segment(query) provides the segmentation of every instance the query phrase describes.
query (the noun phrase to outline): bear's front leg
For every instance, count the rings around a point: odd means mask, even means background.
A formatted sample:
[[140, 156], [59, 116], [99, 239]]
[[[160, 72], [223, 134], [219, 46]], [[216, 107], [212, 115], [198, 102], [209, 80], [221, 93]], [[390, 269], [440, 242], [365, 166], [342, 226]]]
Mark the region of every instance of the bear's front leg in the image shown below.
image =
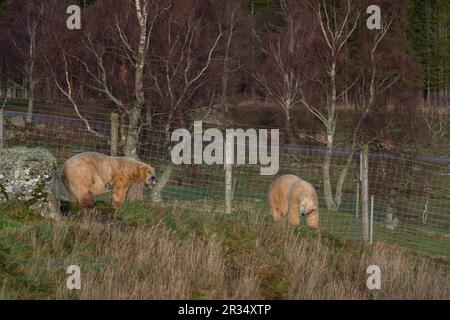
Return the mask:
[[282, 213], [280, 209], [274, 206], [271, 206], [271, 214], [273, 218], [274, 221], [278, 221], [282, 220], [283, 216], [282, 217]]
[[288, 217], [289, 222], [293, 225], [298, 225], [300, 224], [299, 209], [299, 200], [295, 199], [293, 200], [291, 200], [291, 202], [289, 206]]
[[114, 188], [113, 193], [113, 204], [115, 209], [120, 210], [124, 201], [125, 201], [127, 188], [118, 186]]
[[307, 215], [306, 222], [307, 226], [315, 230], [317, 230], [319, 226], [319, 214], [318, 210], [313, 210], [312, 212]]
[[290, 224], [295, 225], [300, 225], [301, 219], [300, 221], [299, 213], [293, 210], [291, 210], [288, 217]]

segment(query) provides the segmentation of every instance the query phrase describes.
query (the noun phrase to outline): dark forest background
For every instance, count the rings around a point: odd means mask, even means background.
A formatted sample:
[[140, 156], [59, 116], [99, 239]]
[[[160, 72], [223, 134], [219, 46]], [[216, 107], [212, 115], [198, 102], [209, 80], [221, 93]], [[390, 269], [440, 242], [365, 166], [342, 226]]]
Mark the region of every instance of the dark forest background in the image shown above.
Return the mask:
[[[56, 0], [0, 0], [0, 97], [21, 97], [28, 100], [28, 113], [40, 112], [34, 101], [64, 102], [71, 111], [77, 106], [83, 118], [83, 104], [96, 105], [102, 113], [119, 112], [129, 129], [141, 126], [160, 126], [166, 129], [177, 126], [188, 126], [193, 118], [210, 113], [221, 123], [236, 123], [284, 128], [287, 139], [292, 139], [295, 131], [301, 129], [330, 134], [332, 125], [325, 123], [339, 113], [330, 109], [336, 107], [347, 115], [338, 119], [338, 128], [352, 133], [367, 128], [379, 132], [391, 127], [412, 132], [419, 130], [414, 119], [424, 107], [447, 107], [450, 102], [450, 48], [449, 35], [450, 0], [355, 1], [257, 0], [193, 0], [181, 1], [159, 0], [126, 1], [112, 0], [68, 1]], [[384, 25], [389, 25], [371, 59], [371, 51], [382, 32], [366, 29], [367, 7], [372, 4], [380, 5]], [[330, 36], [342, 25], [345, 37], [340, 51], [330, 52], [318, 19], [329, 18]], [[82, 7], [82, 30], [67, 30], [67, 6], [75, 3]], [[137, 13], [137, 4], [147, 13], [142, 29]], [[335, 79], [331, 80], [329, 72], [332, 61], [336, 67]], [[133, 138], [129, 133], [128, 140], [140, 140], [136, 131]], [[140, 46], [141, 35], [145, 42]], [[130, 150], [136, 141], [131, 141]]]

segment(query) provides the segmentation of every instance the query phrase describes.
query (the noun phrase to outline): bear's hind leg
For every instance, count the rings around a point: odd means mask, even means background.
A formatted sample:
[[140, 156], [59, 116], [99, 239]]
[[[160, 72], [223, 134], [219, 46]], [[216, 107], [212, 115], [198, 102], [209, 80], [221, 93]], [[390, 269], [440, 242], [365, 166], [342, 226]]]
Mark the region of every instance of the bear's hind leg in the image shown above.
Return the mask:
[[61, 178], [64, 186], [65, 192], [66, 190], [66, 195], [68, 199], [68, 201], [73, 203], [77, 203], [78, 201], [77, 197], [75, 196], [73, 192], [69, 182], [65, 175], [63, 174]]
[[91, 192], [89, 192], [83, 196], [79, 201], [79, 203], [82, 208], [92, 208], [96, 205], [95, 204], [93, 200], [93, 196]]

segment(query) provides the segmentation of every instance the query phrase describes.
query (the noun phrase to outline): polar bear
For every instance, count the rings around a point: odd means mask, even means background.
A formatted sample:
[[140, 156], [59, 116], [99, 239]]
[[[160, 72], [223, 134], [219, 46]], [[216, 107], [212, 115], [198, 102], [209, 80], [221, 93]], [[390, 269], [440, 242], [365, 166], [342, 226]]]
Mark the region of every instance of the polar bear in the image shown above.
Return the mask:
[[155, 169], [148, 164], [126, 157], [111, 157], [100, 153], [92, 152], [85, 152], [68, 159], [64, 165], [62, 179], [71, 201], [79, 203], [82, 208], [91, 208], [94, 206], [93, 197], [99, 195], [112, 191], [113, 193], [113, 203], [115, 208], [119, 210], [125, 199], [129, 188], [133, 183], [140, 182], [148, 185], [155, 184]]
[[290, 223], [294, 225], [300, 225], [300, 215], [305, 216], [306, 214], [306, 224], [313, 229], [317, 229], [319, 225], [319, 210], [317, 193], [312, 185], [296, 176], [291, 174], [288, 174], [277, 177], [273, 182], [268, 193], [268, 198], [271, 214], [274, 220], [279, 220], [287, 216]]

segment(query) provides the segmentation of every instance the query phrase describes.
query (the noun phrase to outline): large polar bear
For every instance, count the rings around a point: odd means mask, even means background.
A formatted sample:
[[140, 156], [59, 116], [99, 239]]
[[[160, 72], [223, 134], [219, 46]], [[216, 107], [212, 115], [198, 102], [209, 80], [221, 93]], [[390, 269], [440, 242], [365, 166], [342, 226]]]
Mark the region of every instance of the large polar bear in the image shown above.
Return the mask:
[[155, 183], [155, 169], [149, 165], [127, 157], [111, 157], [103, 154], [92, 152], [85, 152], [68, 159], [64, 165], [62, 179], [71, 201], [79, 203], [82, 208], [90, 208], [94, 206], [93, 197], [99, 195], [112, 191], [113, 193], [113, 203], [115, 208], [119, 209], [124, 201], [129, 188], [133, 183], [140, 182], [149, 185]]
[[300, 225], [300, 213], [302, 216], [306, 215], [306, 222], [308, 226], [314, 229], [317, 229], [319, 225], [319, 210], [317, 194], [313, 186], [306, 181], [294, 175], [288, 174], [277, 177], [273, 182], [269, 191], [268, 197], [271, 213], [274, 220], [279, 220], [287, 216], [291, 224], [296, 225]]

